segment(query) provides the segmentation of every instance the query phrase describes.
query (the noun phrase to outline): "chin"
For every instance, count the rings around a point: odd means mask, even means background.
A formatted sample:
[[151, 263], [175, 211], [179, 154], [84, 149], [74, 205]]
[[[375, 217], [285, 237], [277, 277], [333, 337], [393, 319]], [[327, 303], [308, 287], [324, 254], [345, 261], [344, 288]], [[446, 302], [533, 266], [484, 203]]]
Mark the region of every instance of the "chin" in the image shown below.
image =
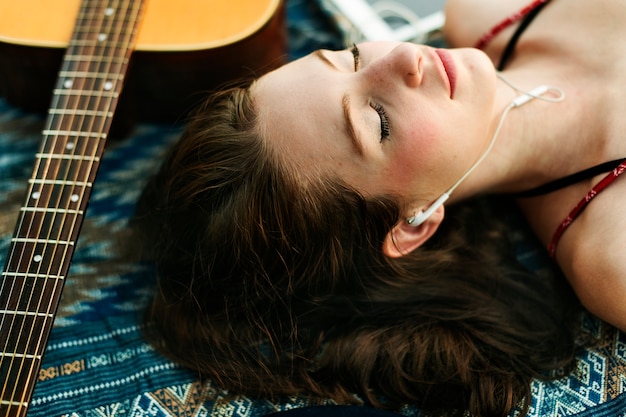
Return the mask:
[[[490, 58], [482, 51], [475, 48], [458, 48], [449, 50], [454, 53], [455, 61], [457, 65], [457, 74], [458, 78], [457, 85], [457, 92], [461, 86], [470, 86], [471, 94], [474, 98], [482, 96], [486, 96], [495, 97], [495, 92], [497, 81], [496, 70]], [[455, 93], [455, 98], [457, 97], [457, 93]]]

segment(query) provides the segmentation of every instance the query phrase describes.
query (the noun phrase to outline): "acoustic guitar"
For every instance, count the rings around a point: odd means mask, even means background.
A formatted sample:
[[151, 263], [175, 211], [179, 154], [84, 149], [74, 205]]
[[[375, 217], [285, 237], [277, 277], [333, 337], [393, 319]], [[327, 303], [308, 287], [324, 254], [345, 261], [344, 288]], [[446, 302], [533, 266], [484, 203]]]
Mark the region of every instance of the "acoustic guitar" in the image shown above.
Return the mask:
[[[198, 104], [206, 91], [214, 90], [233, 79], [261, 74], [284, 63], [286, 58], [286, 34], [284, 20], [284, 5], [282, 0], [151, 0], [146, 3], [145, 16], [137, 37], [123, 92], [117, 111], [115, 125], [120, 125], [122, 134], [134, 121], [162, 122], [179, 121]], [[0, 5], [0, 95], [10, 103], [26, 110], [45, 113], [48, 109], [62, 59], [69, 42], [81, 0], [23, 0], [17, 1], [1, 0]], [[106, 4], [117, 4], [116, 0], [111, 0]]]
[[[280, 63], [285, 56], [284, 7], [280, 0], [143, 0], [97, 0], [41, 2], [36, 0], [0, 1], [0, 78], [6, 98], [16, 104], [36, 108], [40, 103], [28, 95], [52, 96], [40, 146], [28, 186], [24, 204], [20, 211], [0, 283], [0, 417], [21, 417], [26, 415], [89, 198], [114, 115], [122, 98], [135, 96], [137, 114], [176, 114], [192, 94], [190, 78], [203, 80], [195, 89], [211, 89], [228, 78], [254, 70], [259, 73]], [[38, 90], [50, 80], [37, 77], [50, 65], [45, 59], [54, 56], [63, 51], [48, 94]], [[149, 109], [142, 113], [141, 106], [146, 105]], [[159, 68], [156, 63], [170, 64]], [[36, 92], [30, 84], [38, 84]]]

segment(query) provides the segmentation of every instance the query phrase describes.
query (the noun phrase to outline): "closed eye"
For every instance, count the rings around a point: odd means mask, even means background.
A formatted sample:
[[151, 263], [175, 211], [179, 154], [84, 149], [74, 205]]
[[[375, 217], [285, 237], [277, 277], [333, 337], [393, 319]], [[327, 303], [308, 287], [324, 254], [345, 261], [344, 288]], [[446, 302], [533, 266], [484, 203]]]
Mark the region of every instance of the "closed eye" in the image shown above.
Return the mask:
[[354, 68], [355, 72], [358, 70], [360, 62], [360, 52], [356, 44], [353, 44], [352, 48], [350, 50], [353, 56], [354, 60]]
[[377, 103], [372, 103], [371, 105], [374, 110], [378, 113], [380, 120], [380, 127], [381, 135], [380, 142], [389, 139], [390, 133], [389, 119], [383, 106]]

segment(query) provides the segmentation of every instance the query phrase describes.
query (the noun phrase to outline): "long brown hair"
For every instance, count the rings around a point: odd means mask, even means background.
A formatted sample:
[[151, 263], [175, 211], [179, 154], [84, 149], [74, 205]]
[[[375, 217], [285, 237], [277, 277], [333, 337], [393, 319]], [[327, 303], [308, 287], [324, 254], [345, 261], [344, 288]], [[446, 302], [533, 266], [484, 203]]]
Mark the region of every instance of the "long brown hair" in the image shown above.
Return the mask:
[[367, 198], [332, 177], [302, 185], [259, 139], [253, 102], [246, 88], [234, 88], [213, 96], [196, 114], [158, 172], [146, 186], [133, 223], [158, 268], [158, 288], [148, 315], [156, 345], [168, 356], [233, 392], [256, 396], [307, 395], [354, 403], [356, 394], [377, 407], [394, 408], [409, 402], [423, 408], [461, 415], [465, 409], [477, 416], [502, 416], [522, 401], [524, 413], [529, 405], [531, 379], [560, 375], [573, 365], [576, 350], [572, 295], [556, 281], [539, 280], [510, 258], [504, 233], [486, 216], [481, 216], [483, 202], [457, 207], [427, 245], [400, 259], [385, 258], [381, 250], [384, 237], [401, 215], [397, 197]]

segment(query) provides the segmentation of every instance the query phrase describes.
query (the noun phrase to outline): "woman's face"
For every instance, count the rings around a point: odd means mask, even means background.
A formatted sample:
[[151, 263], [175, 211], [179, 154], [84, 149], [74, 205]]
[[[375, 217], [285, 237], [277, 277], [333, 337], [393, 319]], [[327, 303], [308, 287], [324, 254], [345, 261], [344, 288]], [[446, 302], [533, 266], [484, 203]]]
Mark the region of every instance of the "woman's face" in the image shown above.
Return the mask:
[[261, 129], [269, 147], [295, 167], [300, 178], [307, 179], [322, 176], [336, 176], [366, 195], [396, 194], [406, 198], [407, 203], [427, 204], [450, 187], [478, 158], [488, 144], [493, 117], [496, 78], [493, 65], [483, 53], [473, 49], [439, 50], [417, 44], [389, 42], [368, 42], [343, 51], [319, 51], [284, 66], [262, 77], [253, 85], [252, 92], [256, 104]]

